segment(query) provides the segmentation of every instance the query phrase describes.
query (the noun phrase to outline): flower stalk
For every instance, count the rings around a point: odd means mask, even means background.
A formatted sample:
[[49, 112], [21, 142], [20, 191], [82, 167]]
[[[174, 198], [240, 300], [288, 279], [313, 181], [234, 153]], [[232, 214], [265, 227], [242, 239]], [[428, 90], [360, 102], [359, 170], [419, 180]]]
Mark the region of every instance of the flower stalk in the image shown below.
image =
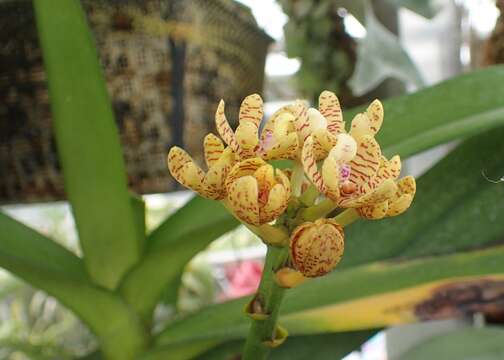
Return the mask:
[[268, 246], [262, 277], [258, 290], [252, 301], [253, 305], [248, 308], [259, 310], [265, 316], [260, 319], [255, 318], [251, 316], [252, 322], [242, 355], [242, 360], [258, 360], [267, 359], [271, 348], [281, 344], [286, 337], [285, 333], [277, 328], [277, 320], [281, 303], [286, 289], [279, 286], [274, 279], [275, 272], [281, 268], [288, 260], [288, 248], [281, 248]]

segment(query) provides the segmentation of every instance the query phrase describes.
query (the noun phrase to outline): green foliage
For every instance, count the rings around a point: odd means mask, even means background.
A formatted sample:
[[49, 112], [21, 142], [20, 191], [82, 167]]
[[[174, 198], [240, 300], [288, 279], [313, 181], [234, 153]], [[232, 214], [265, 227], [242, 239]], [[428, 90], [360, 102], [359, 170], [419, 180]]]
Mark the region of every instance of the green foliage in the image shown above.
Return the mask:
[[[65, 187], [75, 219], [87, 269], [93, 281], [99, 285], [112, 289], [117, 286], [121, 277], [141, 256], [142, 235], [135, 227], [136, 223], [127, 187], [125, 167], [111, 105], [103, 78], [94, 43], [79, 1], [73, 0], [35, 0], [36, 17], [46, 72], [49, 79], [49, 88], [55, 133], [64, 177]], [[53, 11], [58, 8], [58, 17]]]
[[391, 360], [417, 360], [432, 359], [455, 360], [472, 360], [476, 359], [487, 360], [496, 360], [504, 358], [504, 345], [502, 341], [504, 334], [504, 330], [497, 327], [490, 327], [479, 329], [466, 329], [458, 330], [442, 335], [434, 337], [416, 346], [398, 359]]
[[[237, 221], [217, 202], [195, 198], [146, 236], [144, 202], [128, 192], [121, 151], [112, 113], [90, 33], [77, 0], [35, 0], [36, 14], [50, 87], [56, 133], [67, 192], [76, 220], [84, 255], [82, 259], [46, 237], [0, 213], [0, 265], [22, 279], [54, 296], [84, 321], [99, 339], [101, 354], [108, 359], [188, 359], [195, 356], [226, 354], [243, 340], [250, 324], [241, 311], [248, 298], [213, 306], [171, 323], [157, 336], [153, 335], [152, 314], [167, 286], [175, 293], [187, 263], [217, 237], [237, 226]], [[390, 100], [385, 103], [386, 124], [379, 138], [388, 155], [398, 152], [407, 156], [451, 140], [473, 136], [418, 180], [418, 198], [408, 214], [383, 222], [369, 222], [347, 229], [346, 254], [340, 268], [333, 274], [286, 292], [286, 302], [280, 318], [294, 336], [283, 348], [273, 352], [273, 360], [317, 355], [321, 359], [336, 355], [321, 343], [337, 342], [342, 355], [354, 348], [376, 330], [386, 324], [369, 321], [363, 324], [344, 324], [328, 320], [326, 311], [342, 304], [357, 306], [356, 311], [371, 310], [358, 308], [358, 299], [388, 297], [392, 292], [432, 285], [438, 281], [456, 281], [461, 277], [504, 274], [504, 248], [496, 244], [503, 234], [504, 211], [503, 187], [486, 181], [480, 174], [483, 169], [490, 177], [499, 178], [504, 172], [501, 156], [504, 151], [504, 110], [500, 96], [504, 91], [504, 68], [497, 67], [462, 76], [414, 94]], [[309, 17], [312, 24], [290, 22], [291, 39], [301, 33], [300, 43], [288, 43], [290, 53], [311, 57], [311, 67], [327, 63], [339, 67], [347, 65], [346, 57], [321, 51], [312, 45], [326, 39], [334, 24], [325, 18], [330, 10], [327, 2], [298, 1], [294, 11], [299, 18]], [[326, 88], [338, 88], [342, 78], [333, 78], [327, 83], [318, 75], [305, 70], [306, 84]], [[360, 329], [357, 333], [327, 334], [308, 339], [304, 335]], [[440, 347], [439, 342], [418, 350]], [[394, 54], [390, 40], [385, 49]]]

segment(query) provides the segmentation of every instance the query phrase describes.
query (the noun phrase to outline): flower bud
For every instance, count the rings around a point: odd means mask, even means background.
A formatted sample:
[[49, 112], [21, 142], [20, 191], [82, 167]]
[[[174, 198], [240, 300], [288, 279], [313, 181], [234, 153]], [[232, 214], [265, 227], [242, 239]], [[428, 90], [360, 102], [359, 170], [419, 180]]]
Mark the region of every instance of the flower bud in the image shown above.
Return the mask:
[[313, 222], [308, 222], [300, 225], [292, 233], [290, 241], [290, 252], [292, 260], [296, 268], [306, 277], [316, 277], [324, 275], [333, 270], [340, 260], [344, 251], [344, 234], [342, 226], [330, 219], [320, 219]]

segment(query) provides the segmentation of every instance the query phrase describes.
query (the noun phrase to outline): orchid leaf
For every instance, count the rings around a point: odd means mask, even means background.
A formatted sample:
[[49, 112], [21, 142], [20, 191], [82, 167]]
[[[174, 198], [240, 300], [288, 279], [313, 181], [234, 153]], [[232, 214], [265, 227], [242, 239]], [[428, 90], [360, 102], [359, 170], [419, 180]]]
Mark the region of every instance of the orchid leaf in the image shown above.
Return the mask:
[[51, 105], [60, 162], [63, 170], [65, 187], [75, 218], [87, 270], [95, 283], [108, 288], [115, 288], [123, 275], [140, 257], [142, 240], [140, 231], [135, 228], [136, 223], [127, 187], [125, 167], [113, 112], [91, 34], [79, 0], [35, 0], [34, 4], [37, 24], [49, 86]]

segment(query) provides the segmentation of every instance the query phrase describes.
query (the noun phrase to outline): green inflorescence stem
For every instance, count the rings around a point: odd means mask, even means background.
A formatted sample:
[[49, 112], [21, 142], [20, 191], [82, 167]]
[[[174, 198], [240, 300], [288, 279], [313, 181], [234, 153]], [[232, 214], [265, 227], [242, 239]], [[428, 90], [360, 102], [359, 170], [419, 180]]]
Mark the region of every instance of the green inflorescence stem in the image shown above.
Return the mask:
[[278, 286], [274, 279], [274, 272], [280, 268], [285, 262], [288, 256], [288, 248], [281, 248], [268, 246], [262, 277], [255, 299], [261, 303], [262, 312], [269, 315], [265, 320], [257, 320], [253, 319], [243, 352], [242, 360], [258, 360], [267, 359], [269, 353], [272, 348], [264, 344], [264, 342], [275, 338], [276, 326], [278, 316], [285, 289]]

